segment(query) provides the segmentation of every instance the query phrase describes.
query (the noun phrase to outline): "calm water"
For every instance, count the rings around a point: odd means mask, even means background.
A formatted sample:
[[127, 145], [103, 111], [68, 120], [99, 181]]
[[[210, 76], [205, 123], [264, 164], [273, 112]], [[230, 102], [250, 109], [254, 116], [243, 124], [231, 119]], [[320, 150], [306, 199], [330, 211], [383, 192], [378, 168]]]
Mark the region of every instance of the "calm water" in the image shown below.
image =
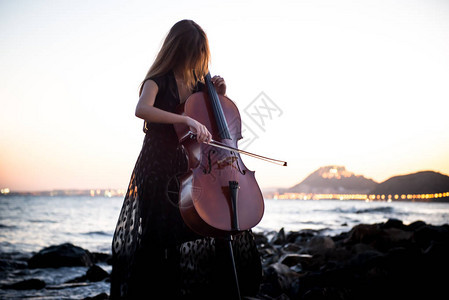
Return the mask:
[[[123, 198], [61, 197], [1, 197], [0, 202], [0, 258], [29, 257], [44, 247], [69, 242], [93, 252], [109, 252], [113, 233], [122, 203]], [[278, 230], [283, 227], [287, 231], [305, 229], [323, 230], [322, 233], [331, 235], [350, 230], [355, 224], [383, 222], [390, 218], [397, 218], [408, 224], [419, 219], [431, 224], [440, 225], [449, 222], [449, 203], [372, 202], [325, 200], [316, 201], [290, 200], [266, 200], [266, 207], [263, 219], [253, 230], [257, 232]], [[104, 293], [109, 294], [109, 283], [104, 281], [89, 283], [81, 287], [65, 287], [64, 282], [85, 274], [87, 267], [66, 267], [55, 269], [51, 268], [41, 269], [18, 269], [0, 273], [0, 285], [9, 284], [31, 278], [41, 279], [46, 282], [47, 287], [40, 290], [29, 290], [21, 291], [0, 289], [0, 299], [81, 299]], [[111, 272], [111, 266], [100, 264], [107, 272]]]
[[[87, 249], [92, 252], [109, 252], [113, 233], [122, 203], [123, 198], [91, 197], [17, 197], [0, 197], [0, 253], [11, 252], [30, 253], [51, 245], [69, 242]], [[438, 225], [449, 223], [449, 203], [375, 202], [327, 200], [274, 200], [268, 199], [265, 203], [265, 213], [261, 222], [255, 227], [254, 231], [265, 231], [278, 230], [283, 227], [286, 231], [305, 229], [318, 229], [330, 235], [350, 230], [355, 224], [383, 222], [390, 218], [397, 218], [408, 224], [417, 220], [421, 220], [431, 224]]]

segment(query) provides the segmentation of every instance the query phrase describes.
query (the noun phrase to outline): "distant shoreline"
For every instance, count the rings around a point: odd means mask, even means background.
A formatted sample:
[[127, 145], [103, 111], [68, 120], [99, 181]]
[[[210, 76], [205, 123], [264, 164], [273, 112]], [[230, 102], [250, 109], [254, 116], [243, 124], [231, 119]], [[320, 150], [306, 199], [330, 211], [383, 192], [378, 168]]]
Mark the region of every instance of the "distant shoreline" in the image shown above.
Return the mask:
[[358, 200], [368, 202], [376, 201], [385, 202], [406, 202], [449, 202], [449, 192], [442, 193], [413, 194], [387, 194], [389, 195], [381, 194], [336, 194], [328, 193], [324, 194], [314, 193], [267, 193], [263, 196], [270, 198], [278, 200], [351, 200]]
[[59, 189], [55, 190], [33, 191], [11, 191], [8, 189], [3, 189], [0, 197], [3, 196], [45, 196], [49, 197], [64, 196], [79, 196], [102, 197], [118, 197], [118, 196], [122, 197], [126, 194], [126, 190], [120, 189]]
[[[262, 192], [265, 199], [276, 199], [281, 200], [285, 199], [312, 200], [357, 200], [369, 202], [374, 201], [391, 202], [396, 201], [423, 202], [449, 202], [449, 176], [433, 171], [424, 171], [403, 175], [394, 176], [381, 183], [376, 182], [361, 175], [356, 175], [342, 166], [331, 165], [322, 167], [312, 173], [301, 182], [290, 188], [280, 188]], [[14, 191], [6, 187], [0, 190], [0, 196], [45, 196], [49, 197], [58, 196], [125, 197], [127, 189], [59, 189], [35, 191]]]
[[[417, 194], [381, 194], [354, 194], [318, 193], [285, 193], [272, 192], [268, 193], [263, 193], [264, 199], [285, 200], [355, 200], [369, 202], [375, 201], [382, 202], [449, 202], [449, 192], [439, 193]], [[125, 197], [126, 191], [122, 189], [69, 189], [63, 190], [33, 191], [10, 191], [1, 193], [0, 197], [19, 196], [33, 196], [56, 197]]]

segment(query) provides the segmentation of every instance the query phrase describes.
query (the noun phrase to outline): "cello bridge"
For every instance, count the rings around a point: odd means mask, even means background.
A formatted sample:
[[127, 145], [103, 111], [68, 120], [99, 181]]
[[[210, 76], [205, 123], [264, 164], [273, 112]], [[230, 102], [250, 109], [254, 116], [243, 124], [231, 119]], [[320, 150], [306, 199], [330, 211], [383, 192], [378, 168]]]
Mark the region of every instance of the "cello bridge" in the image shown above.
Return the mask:
[[219, 168], [221, 168], [234, 164], [235, 161], [237, 161], [237, 157], [233, 156], [229, 156], [217, 161], [217, 164]]

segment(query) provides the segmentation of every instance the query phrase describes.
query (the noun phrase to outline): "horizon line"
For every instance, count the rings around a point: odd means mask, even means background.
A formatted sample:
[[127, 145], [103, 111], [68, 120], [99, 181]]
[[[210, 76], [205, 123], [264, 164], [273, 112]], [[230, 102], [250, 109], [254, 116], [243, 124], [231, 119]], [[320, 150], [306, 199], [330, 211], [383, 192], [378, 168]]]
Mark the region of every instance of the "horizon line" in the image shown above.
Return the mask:
[[[42, 193], [47, 192], [70, 191], [124, 191], [125, 194], [128, 188], [66, 188], [34, 189], [12, 189], [8, 187], [0, 187], [0, 195], [11, 193]], [[376, 183], [379, 184], [388, 180], [394, 177], [409, 175], [424, 172], [433, 172], [441, 174], [449, 177], [449, 175], [442, 172], [429, 169], [423, 169], [423, 170], [411, 172], [403, 174], [392, 175], [382, 182], [373, 180], [371, 177], [367, 177], [363, 174], [358, 174], [351, 172], [355, 176], [362, 176], [372, 180]], [[315, 172], [322, 168], [331, 167], [342, 167], [347, 168], [345, 166], [334, 164], [336, 165], [328, 165], [319, 167], [308, 175], [303, 178], [298, 184], [305, 180], [309, 176]], [[270, 186], [265, 187], [259, 188], [262, 190], [277, 189], [288, 188], [290, 187]]]

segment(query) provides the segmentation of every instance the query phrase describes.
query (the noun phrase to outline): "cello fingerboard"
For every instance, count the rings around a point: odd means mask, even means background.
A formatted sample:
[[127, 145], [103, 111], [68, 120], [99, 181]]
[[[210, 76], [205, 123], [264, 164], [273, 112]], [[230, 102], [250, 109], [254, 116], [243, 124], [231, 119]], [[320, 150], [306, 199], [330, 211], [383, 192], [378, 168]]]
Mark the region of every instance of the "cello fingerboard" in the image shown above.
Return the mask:
[[215, 119], [219, 134], [221, 139], [232, 139], [230, 134], [225, 116], [219, 99], [218, 95], [212, 82], [210, 72], [205, 77], [205, 81], [208, 93]]

